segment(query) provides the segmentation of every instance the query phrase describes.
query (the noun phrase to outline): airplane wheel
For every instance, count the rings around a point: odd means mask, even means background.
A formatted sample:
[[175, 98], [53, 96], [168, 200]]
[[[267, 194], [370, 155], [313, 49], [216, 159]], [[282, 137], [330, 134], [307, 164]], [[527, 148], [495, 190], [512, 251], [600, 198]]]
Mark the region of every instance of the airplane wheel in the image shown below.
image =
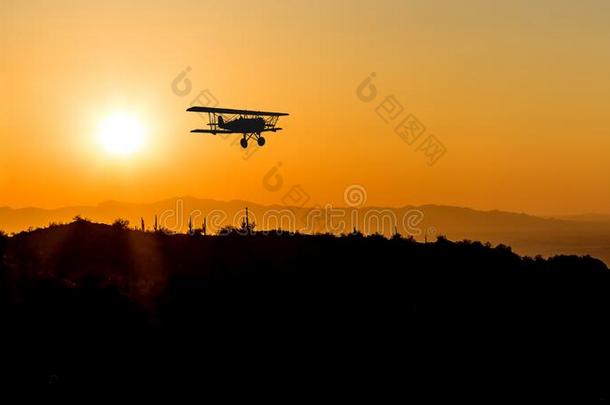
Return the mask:
[[247, 148], [248, 144], [247, 140], [244, 138], [242, 138], [240, 142], [241, 147], [245, 149]]
[[257, 141], [259, 146], [261, 146], [262, 148], [263, 144], [264, 146], [266, 141], [264, 137], [259, 137]]

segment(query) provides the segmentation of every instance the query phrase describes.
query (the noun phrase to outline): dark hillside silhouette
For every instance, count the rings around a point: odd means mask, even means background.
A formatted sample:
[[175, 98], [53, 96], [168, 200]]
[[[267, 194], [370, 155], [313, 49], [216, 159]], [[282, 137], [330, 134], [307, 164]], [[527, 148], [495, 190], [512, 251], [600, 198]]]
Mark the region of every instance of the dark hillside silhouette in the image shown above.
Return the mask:
[[206, 393], [227, 384], [264, 391], [290, 387], [303, 394], [350, 388], [350, 393], [375, 398], [402, 396], [479, 397], [548, 398], [607, 398], [609, 335], [605, 327], [610, 316], [610, 272], [603, 262], [590, 257], [559, 256], [548, 259], [519, 257], [504, 245], [494, 247], [471, 241], [453, 242], [441, 237], [435, 243], [418, 243], [409, 238], [354, 235], [344, 236], [260, 233], [244, 236], [233, 230], [220, 237], [133, 231], [117, 221], [114, 226], [91, 223], [81, 218], [72, 223], [0, 238], [2, 327], [6, 340], [3, 347], [3, 384], [13, 387], [43, 387], [62, 390], [72, 387], [165, 386], [198, 387]]

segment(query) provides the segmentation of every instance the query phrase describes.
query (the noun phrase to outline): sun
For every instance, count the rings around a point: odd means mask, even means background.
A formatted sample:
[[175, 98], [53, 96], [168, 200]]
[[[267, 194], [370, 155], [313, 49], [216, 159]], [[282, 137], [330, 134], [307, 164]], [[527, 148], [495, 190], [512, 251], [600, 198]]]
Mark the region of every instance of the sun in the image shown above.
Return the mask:
[[108, 154], [119, 156], [130, 156], [139, 151], [143, 148], [144, 144], [145, 129], [138, 117], [127, 113], [114, 113], [101, 122], [98, 129], [98, 142]]

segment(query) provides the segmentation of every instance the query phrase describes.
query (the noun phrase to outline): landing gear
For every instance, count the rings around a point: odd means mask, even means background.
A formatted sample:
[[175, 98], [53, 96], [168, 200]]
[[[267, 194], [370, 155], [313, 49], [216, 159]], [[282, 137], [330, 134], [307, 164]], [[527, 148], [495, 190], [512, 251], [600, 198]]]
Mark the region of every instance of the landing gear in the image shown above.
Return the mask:
[[257, 140], [256, 141], [260, 148], [261, 147], [266, 144], [266, 138], [262, 137], [260, 133], [254, 133], [250, 134], [244, 134], [243, 138], [240, 140], [240, 144], [242, 148], [246, 149], [248, 146], [248, 141], [251, 139]]

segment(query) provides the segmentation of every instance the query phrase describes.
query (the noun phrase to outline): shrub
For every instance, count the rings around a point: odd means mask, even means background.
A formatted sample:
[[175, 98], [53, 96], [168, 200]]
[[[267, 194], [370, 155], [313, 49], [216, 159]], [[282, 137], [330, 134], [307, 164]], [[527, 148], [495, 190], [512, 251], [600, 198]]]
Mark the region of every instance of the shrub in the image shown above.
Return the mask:
[[122, 218], [118, 218], [112, 223], [112, 227], [116, 229], [120, 229], [123, 230], [128, 229], [130, 222], [127, 220]]
[[91, 221], [87, 218], [83, 217], [79, 214], [80, 215], [76, 215], [73, 219], [73, 222], [76, 223], [91, 223]]

